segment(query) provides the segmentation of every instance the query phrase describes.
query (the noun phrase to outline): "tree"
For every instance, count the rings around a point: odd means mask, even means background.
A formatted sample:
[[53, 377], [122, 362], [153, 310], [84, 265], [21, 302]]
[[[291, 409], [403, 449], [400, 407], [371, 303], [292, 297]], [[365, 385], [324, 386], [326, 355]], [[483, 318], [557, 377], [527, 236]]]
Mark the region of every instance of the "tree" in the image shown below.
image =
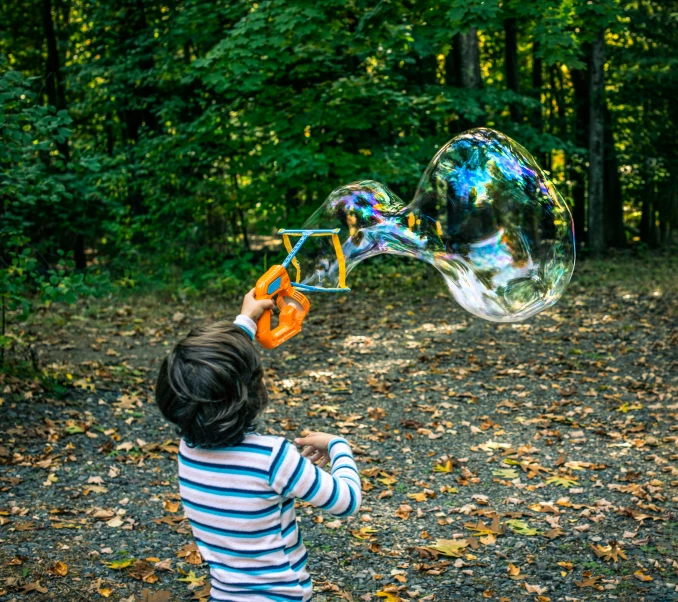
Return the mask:
[[605, 246], [604, 216], [605, 212], [604, 185], [604, 88], [605, 84], [604, 73], [605, 29], [600, 29], [592, 42], [591, 61], [589, 155], [588, 215], [588, 243], [591, 250], [595, 255], [602, 252]]
[[[519, 93], [519, 74], [517, 40], [517, 21], [516, 17], [508, 17], [504, 20], [505, 42], [505, 61], [506, 83], [507, 89], [517, 94]], [[511, 118], [515, 121], [519, 121], [521, 117], [520, 107], [514, 103], [510, 103]]]

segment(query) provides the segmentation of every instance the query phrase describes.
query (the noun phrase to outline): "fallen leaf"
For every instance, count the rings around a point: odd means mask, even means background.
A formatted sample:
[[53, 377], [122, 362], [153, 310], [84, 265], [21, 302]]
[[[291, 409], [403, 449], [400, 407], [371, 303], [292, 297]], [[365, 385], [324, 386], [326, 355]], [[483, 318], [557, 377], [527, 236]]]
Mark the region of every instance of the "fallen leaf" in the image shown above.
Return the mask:
[[435, 544], [427, 546], [425, 549], [434, 551], [444, 556], [453, 557], [461, 557], [465, 548], [470, 544], [464, 539], [438, 539]]
[[30, 583], [23, 586], [21, 593], [25, 594], [31, 592], [36, 591], [43, 594], [48, 592], [47, 588], [40, 585], [40, 581], [35, 581], [37, 582]]
[[615, 540], [606, 546], [599, 544], [593, 545], [592, 543], [590, 546], [596, 556], [607, 561], [611, 560], [616, 563], [620, 557], [623, 559], [627, 559], [625, 552], [617, 542]]

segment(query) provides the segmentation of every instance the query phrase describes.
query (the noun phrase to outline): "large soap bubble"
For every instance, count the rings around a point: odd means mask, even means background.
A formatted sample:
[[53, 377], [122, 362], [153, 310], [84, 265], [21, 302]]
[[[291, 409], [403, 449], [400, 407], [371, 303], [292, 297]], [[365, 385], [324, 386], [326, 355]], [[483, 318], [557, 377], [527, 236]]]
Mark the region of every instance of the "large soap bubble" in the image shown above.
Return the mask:
[[[416, 257], [438, 268], [456, 302], [475, 315], [498, 323], [523, 320], [554, 304], [561, 296], [571, 277], [575, 260], [574, 232], [570, 212], [562, 198], [531, 155], [521, 146], [499, 132], [481, 128], [468, 131], [454, 138], [439, 151], [425, 170], [411, 205], [407, 205], [385, 186], [375, 181], [356, 182], [335, 190], [304, 225], [305, 229], [339, 229], [348, 274], [360, 262], [374, 255], [386, 253]], [[303, 283], [326, 288], [338, 287], [339, 282], [338, 266], [335, 252], [327, 240], [317, 239], [313, 256], [313, 266]]]

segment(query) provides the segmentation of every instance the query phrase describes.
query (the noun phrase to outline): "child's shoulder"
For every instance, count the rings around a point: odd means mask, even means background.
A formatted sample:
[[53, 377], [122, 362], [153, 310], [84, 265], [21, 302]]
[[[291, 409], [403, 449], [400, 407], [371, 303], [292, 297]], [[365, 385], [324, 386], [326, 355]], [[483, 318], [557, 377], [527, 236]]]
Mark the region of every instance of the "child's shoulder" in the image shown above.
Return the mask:
[[239, 447], [255, 450], [260, 450], [269, 454], [275, 454], [288, 440], [284, 437], [279, 436], [263, 435], [254, 433], [247, 435]]
[[212, 455], [216, 458], [234, 454], [254, 454], [258, 456], [274, 456], [287, 441], [284, 437], [263, 435], [253, 433], [246, 435], [242, 442], [236, 445], [222, 447], [206, 448], [193, 447], [182, 438], [180, 446], [180, 453], [183, 455], [195, 455], [208, 456]]

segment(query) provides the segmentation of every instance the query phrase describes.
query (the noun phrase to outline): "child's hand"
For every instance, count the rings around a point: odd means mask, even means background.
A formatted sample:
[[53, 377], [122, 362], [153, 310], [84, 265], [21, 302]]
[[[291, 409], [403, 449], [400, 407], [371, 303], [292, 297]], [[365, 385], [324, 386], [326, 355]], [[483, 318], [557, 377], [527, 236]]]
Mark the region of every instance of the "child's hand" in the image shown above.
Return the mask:
[[272, 299], [267, 299], [259, 300], [255, 299], [254, 293], [255, 289], [253, 287], [244, 297], [240, 313], [252, 319], [256, 324], [266, 310], [274, 308], [274, 303]]
[[328, 449], [330, 442], [338, 436], [320, 432], [311, 432], [308, 436], [301, 438], [296, 438], [295, 443], [303, 447], [301, 455], [307, 458], [312, 462], [321, 468], [325, 466], [330, 460]]

